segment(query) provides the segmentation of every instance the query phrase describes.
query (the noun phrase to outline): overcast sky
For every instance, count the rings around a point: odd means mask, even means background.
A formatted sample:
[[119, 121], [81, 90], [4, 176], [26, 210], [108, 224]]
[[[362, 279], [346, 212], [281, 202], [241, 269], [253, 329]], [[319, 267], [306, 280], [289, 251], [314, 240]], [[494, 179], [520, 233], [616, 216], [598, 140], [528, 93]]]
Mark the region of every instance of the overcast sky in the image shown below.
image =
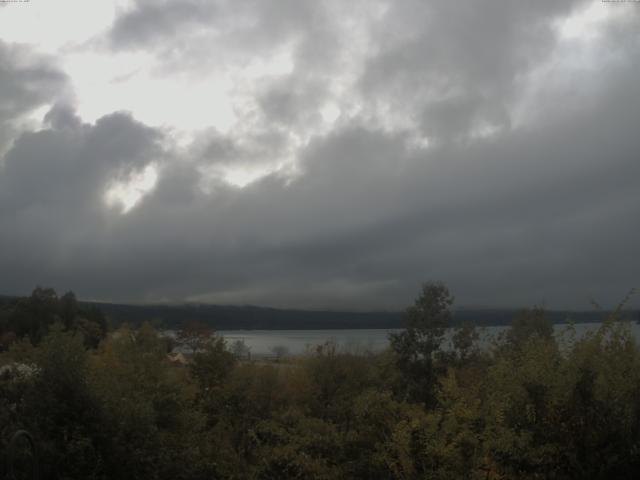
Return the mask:
[[81, 298], [125, 302], [187, 301], [291, 307], [371, 310], [407, 307], [425, 280], [444, 280], [462, 306], [528, 306], [542, 303], [552, 308], [589, 308], [590, 297], [610, 306], [640, 284], [640, 3], [566, 1], [314, 0], [139, 0], [135, 1], [35, 0], [0, 4], [0, 294], [28, 294], [36, 284], [75, 291]]

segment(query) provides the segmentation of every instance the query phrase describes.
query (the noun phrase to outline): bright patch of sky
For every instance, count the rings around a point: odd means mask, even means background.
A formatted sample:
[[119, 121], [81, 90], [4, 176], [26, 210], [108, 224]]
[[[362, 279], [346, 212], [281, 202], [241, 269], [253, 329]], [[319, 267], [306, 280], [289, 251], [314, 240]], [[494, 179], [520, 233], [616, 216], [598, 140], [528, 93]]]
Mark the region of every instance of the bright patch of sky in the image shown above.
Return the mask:
[[610, 51], [598, 41], [611, 24], [624, 18], [631, 8], [637, 8], [637, 4], [596, 0], [577, 10], [554, 25], [559, 40], [554, 51], [548, 56], [547, 60], [532, 70], [520, 80], [522, 84], [521, 96], [511, 112], [512, 126], [519, 127], [536, 121], [540, 119], [542, 105], [541, 98], [562, 91], [567, 93], [564, 99], [568, 109], [579, 97], [578, 104], [593, 97], [593, 92], [580, 90], [584, 88], [596, 88], [597, 84], [577, 81], [583, 76], [588, 76], [595, 71], [600, 69], [616, 55], [616, 51]]
[[158, 176], [157, 166], [152, 164], [146, 167], [141, 171], [134, 173], [127, 178], [116, 182], [109, 186], [105, 195], [105, 202], [112, 207], [119, 208], [124, 215], [134, 208], [145, 195], [152, 191], [157, 182]]

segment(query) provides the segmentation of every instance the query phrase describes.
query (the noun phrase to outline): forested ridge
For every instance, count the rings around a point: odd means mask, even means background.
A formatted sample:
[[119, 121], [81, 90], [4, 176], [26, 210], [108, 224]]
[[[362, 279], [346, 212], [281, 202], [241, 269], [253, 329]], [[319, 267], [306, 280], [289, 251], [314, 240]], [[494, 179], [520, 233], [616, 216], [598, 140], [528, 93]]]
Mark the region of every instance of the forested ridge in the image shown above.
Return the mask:
[[[157, 305], [129, 305], [106, 303], [87, 303], [86, 306], [94, 306], [104, 312], [116, 326], [123, 323], [140, 324], [152, 318], [157, 324], [170, 328], [179, 328], [186, 318], [207, 324], [211, 327], [218, 330], [261, 329], [293, 329], [297, 330], [320, 329], [402, 328], [404, 324], [404, 312], [388, 311], [356, 312], [280, 309], [255, 306], [230, 306], [199, 304]], [[466, 308], [456, 310], [452, 320], [453, 326], [471, 322], [478, 326], [509, 326], [519, 309], [511, 308]], [[547, 317], [551, 323], [580, 323], [599, 322], [604, 317], [602, 313], [591, 309], [578, 311], [559, 310], [546, 312]]]
[[32, 433], [39, 446], [43, 478], [60, 479], [458, 479], [585, 479], [636, 478], [640, 473], [640, 351], [626, 319], [633, 318], [622, 306], [603, 315], [601, 327], [579, 338], [570, 324], [557, 335], [546, 311], [536, 307], [517, 313], [508, 329], [481, 350], [475, 325], [458, 321], [452, 339], [453, 349], [443, 348], [445, 331], [454, 325], [453, 298], [444, 284], [427, 283], [403, 316], [404, 329], [390, 336], [390, 349], [380, 353], [342, 351], [331, 343], [319, 345], [304, 355], [271, 362], [248, 360], [203, 323], [185, 322], [176, 339], [193, 350], [185, 362], [174, 362], [168, 354], [175, 345], [149, 323], [108, 329], [107, 319], [101, 311], [77, 302], [71, 293], [59, 297], [52, 289], [36, 289], [31, 297], [4, 302], [0, 314], [0, 448], [4, 457], [12, 433], [23, 428]]
[[[185, 320], [203, 323], [216, 330], [267, 329], [271, 330], [286, 329], [304, 330], [309, 329], [348, 329], [379, 328], [383, 329], [402, 328], [404, 324], [404, 312], [396, 311], [365, 311], [361, 312], [282, 309], [248, 305], [244, 306], [200, 304], [147, 304], [141, 305], [78, 301], [78, 305], [85, 310], [93, 309], [101, 312], [109, 321], [114, 328], [125, 323], [138, 326], [147, 321], [159, 328], [177, 329], [181, 327]], [[453, 326], [471, 322], [477, 326], [509, 326], [519, 309], [511, 308], [457, 308], [452, 319]], [[546, 316], [551, 323], [590, 323], [602, 321], [603, 316], [612, 313], [590, 309], [586, 310], [546, 310]], [[16, 297], [0, 296], [0, 310], [4, 304], [6, 310], [21, 299]], [[640, 311], [629, 316], [640, 319]]]

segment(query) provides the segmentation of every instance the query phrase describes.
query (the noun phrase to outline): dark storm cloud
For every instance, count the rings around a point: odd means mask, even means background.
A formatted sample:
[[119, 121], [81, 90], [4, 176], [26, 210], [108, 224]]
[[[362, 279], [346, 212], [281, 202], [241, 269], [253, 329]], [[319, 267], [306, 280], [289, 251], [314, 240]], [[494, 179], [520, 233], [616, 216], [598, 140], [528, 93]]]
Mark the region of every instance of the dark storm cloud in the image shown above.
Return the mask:
[[8, 209], [19, 215], [21, 210], [33, 207], [53, 208], [79, 203], [100, 204], [100, 191], [111, 180], [141, 168], [148, 162], [157, 158], [157, 151], [149, 149], [157, 135], [153, 130], [133, 121], [127, 114], [116, 113], [102, 118], [93, 126], [82, 126], [70, 113], [57, 106], [46, 116], [52, 124], [52, 128], [33, 133], [26, 133], [17, 139], [5, 157], [5, 164], [0, 177], [0, 195], [3, 199], [2, 210]]
[[10, 292], [24, 291], [38, 278], [37, 282], [69, 285], [87, 281], [83, 276], [66, 279], [67, 272], [77, 270], [89, 276], [99, 276], [101, 272], [83, 268], [88, 256], [101, 255], [100, 246], [106, 241], [113, 216], [105, 207], [103, 199], [110, 182], [143, 168], [149, 162], [162, 160], [162, 152], [157, 143], [159, 133], [134, 121], [128, 114], [116, 113], [102, 118], [93, 125], [82, 124], [67, 107], [55, 106], [46, 116], [50, 126], [37, 132], [25, 133], [16, 139], [4, 159], [4, 165], [0, 173], [0, 244], [2, 248], [0, 262], [3, 272], [1, 290]]
[[[573, 50], [563, 50], [553, 24], [581, 5], [561, 2], [539, 2], [518, 6], [509, 2], [479, 2], [465, 7], [434, 2], [390, 2], [367, 22], [367, 43], [350, 92], [361, 110], [295, 147], [297, 176], [278, 170], [240, 189], [215, 178], [203, 178], [202, 172], [219, 165], [251, 165], [287, 155], [295, 132], [315, 129], [322, 104], [336, 94], [326, 82], [345, 73], [346, 31], [323, 2], [251, 2], [218, 3], [175, 2], [165, 10], [150, 2], [138, 2], [118, 18], [110, 35], [115, 48], [145, 48], [162, 58], [169, 47], [181, 51], [184, 69], [204, 53], [181, 39], [183, 30], [218, 35], [240, 56], [258, 55], [294, 38], [296, 42], [293, 71], [266, 80], [255, 88], [256, 109], [227, 134], [208, 130], [185, 150], [170, 147], [170, 137], [119, 112], [84, 124], [69, 107], [57, 106], [47, 114], [45, 130], [21, 135], [6, 156], [0, 175], [0, 268], [13, 274], [1, 277], [0, 291], [25, 292], [37, 282], [76, 290], [81, 296], [121, 300], [197, 300], [304, 307], [355, 308], [398, 308], [410, 302], [422, 280], [446, 280], [463, 305], [529, 305], [538, 301], [561, 307], [588, 307], [588, 296], [612, 303], [638, 284], [640, 219], [640, 141], [635, 128], [640, 123], [640, 54], [637, 17], [612, 23], [593, 47], [598, 63], [552, 68]], [[102, 201], [109, 184], [153, 163], [159, 167], [157, 186], [125, 216]], [[326, 37], [338, 54], [332, 59], [318, 42]], [[179, 16], [170, 13], [182, 4], [185, 8]], [[476, 134], [485, 126], [493, 128], [488, 134]]]

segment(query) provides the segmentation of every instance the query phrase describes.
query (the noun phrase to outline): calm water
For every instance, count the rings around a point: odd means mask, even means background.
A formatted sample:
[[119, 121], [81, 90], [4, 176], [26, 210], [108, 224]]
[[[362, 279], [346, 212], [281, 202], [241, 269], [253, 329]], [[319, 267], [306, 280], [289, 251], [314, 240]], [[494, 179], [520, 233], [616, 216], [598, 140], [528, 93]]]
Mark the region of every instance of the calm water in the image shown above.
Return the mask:
[[352, 330], [252, 330], [220, 331], [216, 332], [223, 336], [230, 347], [236, 340], [242, 340], [250, 350], [252, 355], [259, 356], [272, 356], [272, 348], [283, 347], [291, 354], [300, 354], [315, 346], [322, 344], [328, 341], [335, 342], [339, 349], [355, 352], [360, 351], [380, 351], [388, 346], [388, 333], [399, 331], [398, 329], [356, 329]]
[[[400, 331], [398, 329], [359, 329], [355, 330], [246, 330], [222, 331], [216, 332], [225, 338], [230, 346], [237, 340], [242, 340], [254, 356], [271, 356], [275, 348], [284, 347], [289, 354], [300, 354], [317, 345], [330, 341], [335, 342], [339, 349], [353, 352], [380, 351], [388, 346], [388, 333]], [[508, 327], [486, 327], [481, 329], [481, 344], [488, 345], [492, 338]], [[578, 338], [591, 330], [596, 330], [601, 323], [587, 323], [575, 325], [575, 333]], [[637, 341], [640, 341], [640, 325], [633, 323], [631, 327]], [[554, 325], [556, 334], [560, 335], [567, 330], [567, 325]]]

